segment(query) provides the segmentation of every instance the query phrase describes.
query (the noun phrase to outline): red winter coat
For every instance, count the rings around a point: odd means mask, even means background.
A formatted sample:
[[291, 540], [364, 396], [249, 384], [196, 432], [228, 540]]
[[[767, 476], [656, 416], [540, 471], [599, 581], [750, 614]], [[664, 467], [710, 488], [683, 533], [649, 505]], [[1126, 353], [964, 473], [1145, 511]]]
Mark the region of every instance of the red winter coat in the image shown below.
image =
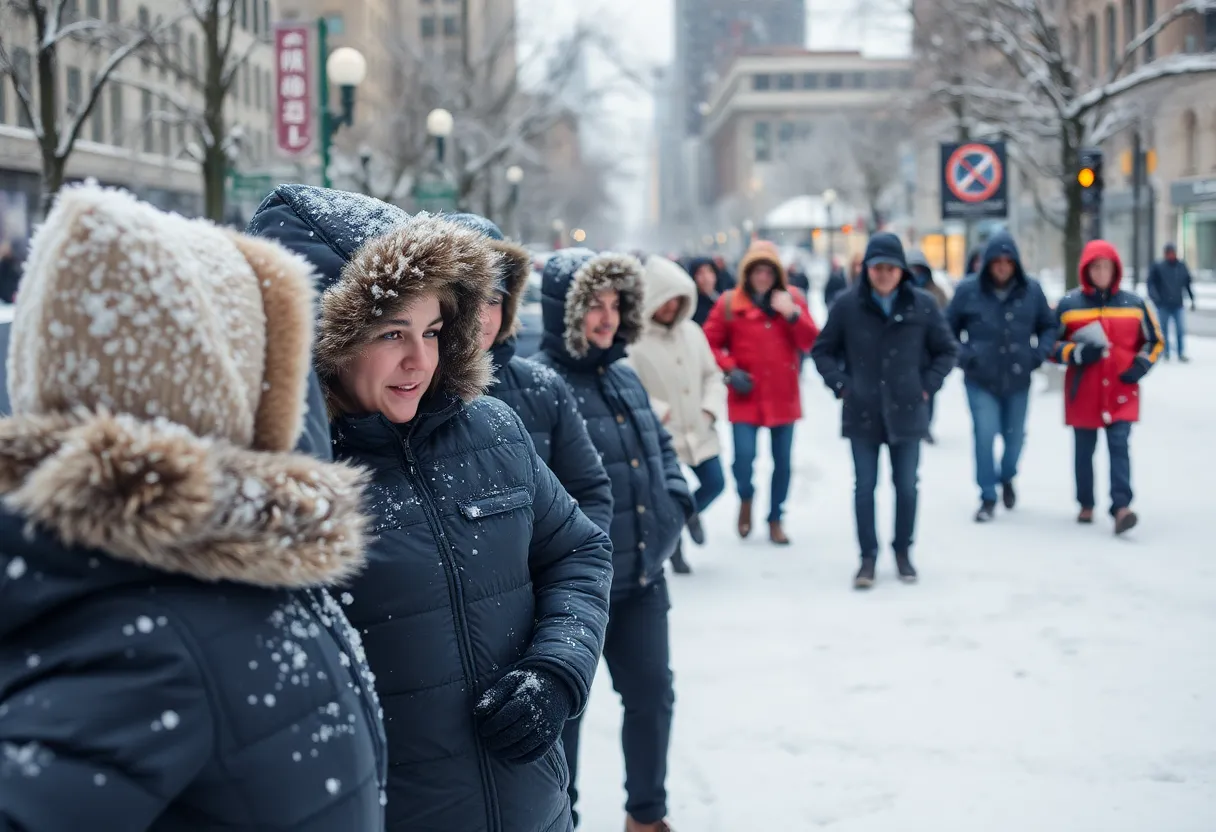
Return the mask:
[[[1067, 426], [1088, 429], [1103, 428], [1115, 422], [1136, 422], [1139, 417], [1139, 383], [1127, 384], [1119, 377], [1135, 367], [1141, 376], [1153, 365], [1163, 349], [1161, 332], [1154, 312], [1138, 295], [1120, 290], [1122, 267], [1118, 254], [1111, 244], [1101, 239], [1087, 244], [1082, 253], [1079, 278], [1080, 286], [1061, 298], [1056, 311], [1060, 332], [1051, 358], [1068, 366], [1065, 383], [1065, 413]], [[1094, 321], [1099, 321], [1110, 343], [1108, 356], [1094, 364], [1082, 368], [1069, 362], [1076, 345], [1072, 341], [1073, 333]], [[1115, 277], [1108, 291], [1099, 291], [1089, 281], [1088, 272], [1091, 262], [1102, 257], [1115, 263]]]
[[[800, 353], [808, 353], [818, 333], [804, 297], [797, 289], [790, 289], [784, 268], [772, 252], [755, 246], [739, 264], [740, 286], [720, 295], [704, 325], [704, 332], [720, 368], [725, 372], [740, 369], [750, 374], [754, 384], [753, 390], [745, 396], [728, 387], [728, 417], [730, 422], [770, 427], [793, 423], [802, 416], [799, 377]], [[802, 312], [793, 323], [779, 315], [771, 317], [753, 303], [748, 294], [747, 271], [759, 262], [769, 263], [777, 271], [777, 288], [789, 291]]]

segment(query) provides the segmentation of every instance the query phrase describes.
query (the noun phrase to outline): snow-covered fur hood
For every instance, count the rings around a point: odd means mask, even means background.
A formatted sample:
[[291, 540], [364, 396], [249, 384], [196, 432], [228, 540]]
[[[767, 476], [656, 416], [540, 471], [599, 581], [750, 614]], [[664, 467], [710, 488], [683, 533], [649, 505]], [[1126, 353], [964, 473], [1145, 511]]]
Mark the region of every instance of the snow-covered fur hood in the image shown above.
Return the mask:
[[229, 581], [267, 587], [299, 588], [340, 583], [358, 572], [364, 563], [364, 534], [367, 522], [359, 507], [364, 477], [359, 470], [340, 464], [321, 463], [305, 455], [248, 451], [219, 439], [203, 439], [167, 420], [148, 421], [104, 411], [17, 417], [0, 420], [0, 499], [35, 527], [47, 531], [66, 546], [100, 550], [119, 560], [205, 581]]
[[[642, 333], [644, 324], [643, 309], [644, 303], [641, 262], [629, 255], [610, 252], [597, 254], [586, 249], [567, 249], [552, 257], [545, 266], [542, 291], [549, 298], [561, 297], [561, 336], [563, 345], [570, 356], [580, 360], [588, 355], [590, 347], [583, 329], [584, 320], [596, 294], [610, 290], [618, 291], [620, 304], [620, 324], [615, 340], [625, 345], [633, 344]], [[555, 318], [546, 311], [544, 322], [546, 331], [555, 333]]]
[[644, 271], [644, 320], [647, 327], [656, 327], [667, 329], [666, 325], [659, 324], [652, 319], [658, 309], [671, 299], [678, 297], [684, 300], [672, 326], [676, 326], [689, 319], [696, 306], [698, 292], [694, 281], [682, 267], [668, 259], [654, 254], [646, 260]]
[[505, 296], [503, 302], [502, 322], [494, 344], [498, 346], [516, 335], [518, 330], [518, 311], [532, 268], [531, 255], [521, 246], [505, 238], [497, 224], [486, 218], [475, 214], [452, 214], [445, 217], [482, 233], [487, 243], [498, 255], [496, 277], [505, 285]]
[[338, 413], [335, 396], [338, 372], [368, 344], [380, 322], [391, 319], [425, 293], [439, 296], [444, 323], [439, 345], [438, 383], [441, 389], [466, 402], [482, 394], [492, 378], [490, 356], [480, 348], [480, 314], [494, 284], [498, 256], [479, 232], [440, 216], [419, 213], [384, 235], [362, 246], [342, 271], [340, 278], [322, 295], [315, 362], [318, 375], [327, 392], [332, 412]]

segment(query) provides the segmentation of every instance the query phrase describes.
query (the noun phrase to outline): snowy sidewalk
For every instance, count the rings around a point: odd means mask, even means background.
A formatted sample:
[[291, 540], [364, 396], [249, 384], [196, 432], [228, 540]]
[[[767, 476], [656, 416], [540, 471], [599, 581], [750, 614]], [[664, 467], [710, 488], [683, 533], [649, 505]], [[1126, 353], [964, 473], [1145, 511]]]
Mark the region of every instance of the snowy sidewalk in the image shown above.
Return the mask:
[[[807, 366], [806, 412], [795, 442], [795, 480], [788, 508], [789, 550], [771, 547], [762, 529], [742, 543], [732, 531], [737, 502], [729, 492], [707, 514], [708, 546], [688, 553], [696, 575], [672, 578], [676, 721], [669, 783], [673, 821], [680, 832], [835, 829], [845, 832], [1209, 832], [1216, 827], [1216, 552], [1210, 520], [1216, 490], [1215, 395], [1216, 341], [1195, 341], [1194, 364], [1158, 366], [1145, 382], [1144, 422], [1133, 432], [1133, 474], [1142, 526], [1116, 541], [1106, 512], [1105, 446], [1098, 453], [1099, 519], [1092, 528], [1074, 524], [1071, 435], [1062, 425], [1061, 394], [1034, 394], [1016, 511], [982, 528], [970, 520], [979, 500], [972, 478], [970, 426], [959, 373], [953, 373], [938, 403], [938, 446], [924, 448], [916, 562], [923, 582], [911, 588], [896, 583], [889, 551], [880, 562], [879, 584], [867, 595], [849, 588], [856, 565], [850, 451], [838, 435], [839, 409]], [[583, 734], [581, 785], [584, 832], [619, 832], [623, 827], [618, 701], [602, 664]], [[880, 490], [880, 538], [889, 542], [891, 494]], [[767, 473], [760, 470], [758, 511], [766, 511]]]

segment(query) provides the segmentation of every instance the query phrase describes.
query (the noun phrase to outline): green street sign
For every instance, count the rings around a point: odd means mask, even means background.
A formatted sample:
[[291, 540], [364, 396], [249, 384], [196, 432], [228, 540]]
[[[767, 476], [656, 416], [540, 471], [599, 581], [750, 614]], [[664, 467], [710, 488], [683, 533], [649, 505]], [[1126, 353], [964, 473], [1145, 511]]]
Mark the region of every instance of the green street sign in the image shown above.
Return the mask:
[[230, 172], [228, 179], [229, 192], [237, 199], [255, 199], [260, 200], [274, 188], [274, 178], [269, 174], [243, 174], [236, 172]]
[[457, 207], [457, 191], [453, 183], [446, 178], [432, 176], [420, 178], [414, 186], [412, 193], [416, 209], [432, 213], [453, 212]]

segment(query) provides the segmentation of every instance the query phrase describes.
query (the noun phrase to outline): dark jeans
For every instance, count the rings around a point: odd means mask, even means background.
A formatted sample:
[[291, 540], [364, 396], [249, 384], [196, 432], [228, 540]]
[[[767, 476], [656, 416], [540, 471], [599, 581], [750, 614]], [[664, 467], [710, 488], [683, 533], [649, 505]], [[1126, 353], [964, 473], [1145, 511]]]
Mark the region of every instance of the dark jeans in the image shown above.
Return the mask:
[[[673, 676], [670, 666], [668, 615], [670, 604], [666, 582], [661, 579], [638, 594], [611, 602], [603, 653], [614, 688], [621, 697], [624, 713], [621, 735], [625, 764], [626, 811], [634, 820], [644, 824], [654, 823], [667, 816], [667, 795], [665, 787], [668, 751], [674, 704]], [[569, 794], [572, 807], [576, 805], [580, 718], [570, 720], [563, 731], [562, 740], [570, 772]], [[574, 812], [576, 826], [579, 815]]]
[[[1116, 422], [1105, 428], [1110, 464], [1110, 485], [1111, 513], [1130, 506], [1133, 496], [1131, 484], [1131, 474], [1129, 444], [1132, 424], [1128, 422]], [[1078, 502], [1082, 507], [1092, 509], [1095, 505], [1094, 487], [1093, 456], [1096, 449], [1098, 430], [1074, 428], [1076, 493]]]
[[1171, 353], [1169, 336], [1172, 322], [1176, 338], [1177, 353], [1180, 358], [1185, 356], [1184, 344], [1185, 338], [1185, 313], [1183, 307], [1159, 307], [1157, 310], [1163, 335], [1164, 357], [1169, 358]]
[[[851, 443], [855, 469], [855, 518], [861, 557], [877, 557], [879, 546], [876, 529], [875, 506], [875, 492], [878, 482], [879, 456], [884, 443], [853, 439]], [[895, 534], [892, 548], [897, 552], [906, 552], [912, 547], [918, 498], [918, 471], [920, 442], [906, 442], [887, 446], [892, 470], [892, 481], [896, 492], [895, 511]]]
[[[780, 522], [782, 515], [782, 508], [789, 491], [791, 476], [791, 459], [794, 423], [769, 428], [773, 462], [770, 501], [769, 522]], [[755, 497], [752, 478], [758, 435], [761, 428], [750, 424], [732, 423], [734, 458], [732, 469], [739, 497], [743, 500], [751, 500]]]
[[720, 458], [715, 456], [702, 462], [692, 468], [694, 474], [697, 478], [699, 485], [694, 495], [694, 500], [697, 512], [703, 512], [723, 491], [725, 487], [725, 480]]
[[[997, 484], [1013, 481], [1017, 474], [1017, 468], [1024, 442], [1026, 417], [1029, 403], [1029, 390], [998, 397], [978, 385], [966, 383], [966, 391], [973, 421], [976, 481], [981, 493], [981, 501], [997, 502]], [[1003, 451], [999, 472], [994, 459], [994, 447], [997, 434], [1002, 437]]]

